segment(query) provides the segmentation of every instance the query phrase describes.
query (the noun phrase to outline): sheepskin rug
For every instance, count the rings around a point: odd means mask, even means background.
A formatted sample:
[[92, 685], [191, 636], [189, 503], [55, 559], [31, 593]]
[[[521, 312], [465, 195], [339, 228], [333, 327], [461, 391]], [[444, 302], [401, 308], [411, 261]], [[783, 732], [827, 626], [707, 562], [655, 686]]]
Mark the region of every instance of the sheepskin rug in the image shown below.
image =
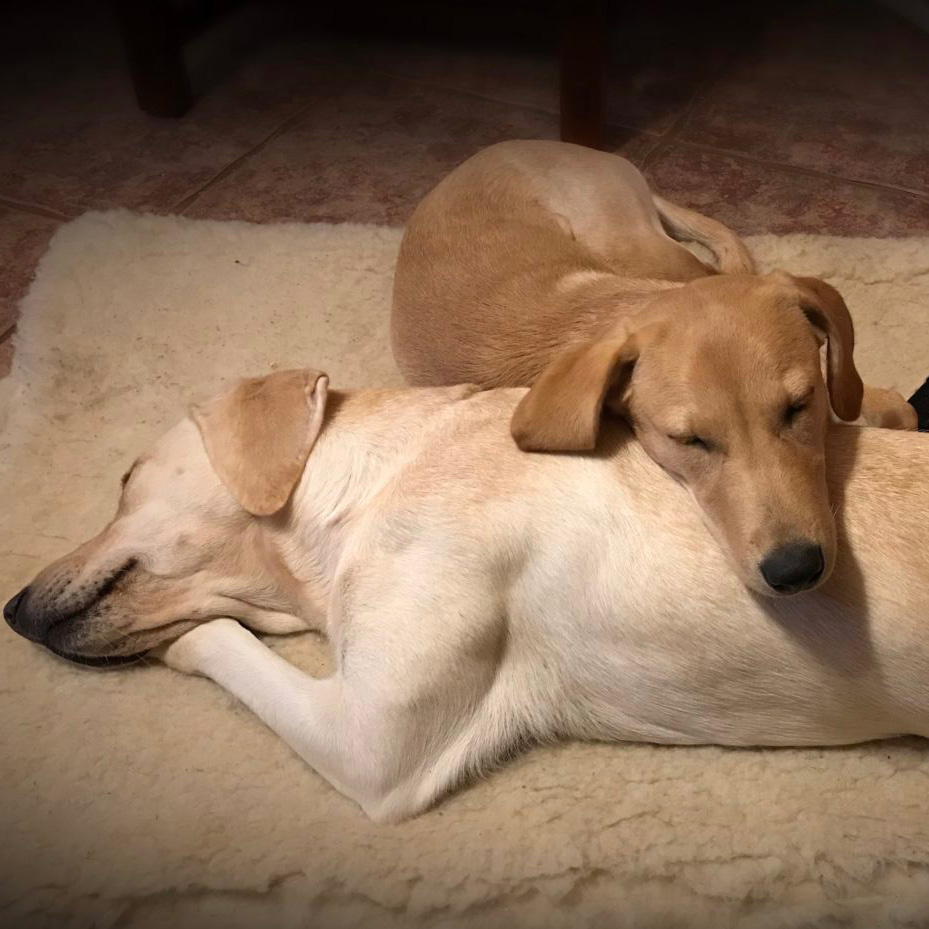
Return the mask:
[[[1, 628], [0, 639], [0, 925], [7, 927], [314, 927], [661, 927], [869, 927], [929, 925], [929, 745], [915, 739], [828, 750], [734, 750], [574, 744], [534, 749], [410, 823], [376, 827], [216, 685], [153, 665], [103, 672], [70, 666]], [[13, 373], [2, 386], [0, 592], [5, 601], [48, 562], [92, 534], [112, 515], [123, 469], [188, 406], [240, 376], [303, 365], [326, 369], [337, 387], [398, 384], [387, 339], [390, 283], [400, 230], [353, 225], [256, 226], [114, 213], [88, 214], [58, 231], [23, 304]], [[861, 370], [870, 381], [910, 392], [929, 373], [929, 239], [881, 240], [798, 236], [749, 240], [762, 265], [826, 277], [843, 291], [857, 321]], [[317, 675], [327, 668], [325, 643], [309, 634], [274, 644], [289, 660]]]

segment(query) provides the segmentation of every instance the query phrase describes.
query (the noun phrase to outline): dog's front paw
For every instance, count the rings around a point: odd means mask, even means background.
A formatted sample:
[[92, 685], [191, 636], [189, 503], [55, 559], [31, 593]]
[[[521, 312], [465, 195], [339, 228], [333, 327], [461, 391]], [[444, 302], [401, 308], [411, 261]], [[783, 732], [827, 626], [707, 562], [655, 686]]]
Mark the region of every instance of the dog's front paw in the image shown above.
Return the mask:
[[918, 426], [918, 418], [916, 410], [897, 391], [866, 386], [863, 401], [861, 415], [864, 422], [870, 426], [902, 430], [916, 430]]
[[157, 647], [148, 654], [181, 673], [207, 675], [209, 659], [229, 641], [230, 637], [237, 637], [246, 631], [237, 621], [226, 618], [221, 618], [202, 623], [182, 635], [174, 641]]

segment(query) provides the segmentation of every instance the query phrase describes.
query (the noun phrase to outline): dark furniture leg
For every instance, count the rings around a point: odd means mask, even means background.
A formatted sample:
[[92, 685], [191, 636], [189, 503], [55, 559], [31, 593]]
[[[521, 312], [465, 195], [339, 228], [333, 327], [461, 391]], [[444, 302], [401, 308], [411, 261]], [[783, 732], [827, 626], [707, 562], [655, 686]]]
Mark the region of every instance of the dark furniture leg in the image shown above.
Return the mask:
[[604, 142], [604, 79], [607, 39], [608, 19], [605, 0], [565, 1], [560, 66], [561, 103], [561, 140], [602, 149]]
[[188, 75], [183, 56], [184, 33], [168, 0], [117, 0], [116, 7], [119, 25], [128, 60], [128, 64], [138, 104], [144, 112], [157, 116], [181, 116], [192, 106], [192, 94]]

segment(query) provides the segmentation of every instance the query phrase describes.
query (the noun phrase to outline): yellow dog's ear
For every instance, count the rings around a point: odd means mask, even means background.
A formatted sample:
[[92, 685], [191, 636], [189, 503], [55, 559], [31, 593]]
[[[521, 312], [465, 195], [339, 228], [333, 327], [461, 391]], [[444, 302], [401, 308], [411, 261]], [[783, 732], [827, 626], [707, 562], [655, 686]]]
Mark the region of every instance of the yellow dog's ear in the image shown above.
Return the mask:
[[242, 381], [230, 392], [209, 402], [191, 407], [191, 415], [201, 434], [210, 462], [223, 483], [245, 510], [255, 515], [264, 516], [276, 513], [286, 504], [303, 472], [309, 454], [321, 430], [327, 398], [328, 377], [319, 371], [290, 370]]
[[813, 327], [827, 342], [827, 382], [831, 405], [836, 415], [842, 420], [852, 421], [858, 418], [861, 412], [864, 387], [854, 362], [854, 328], [850, 313], [842, 297], [832, 286], [817, 278], [788, 276], [800, 290], [800, 307]]
[[592, 450], [596, 444], [604, 404], [611, 391], [620, 391], [639, 355], [640, 337], [634, 332], [611, 339], [582, 345], [559, 354], [542, 372], [517, 407], [511, 421], [511, 433], [521, 450], [559, 452]]

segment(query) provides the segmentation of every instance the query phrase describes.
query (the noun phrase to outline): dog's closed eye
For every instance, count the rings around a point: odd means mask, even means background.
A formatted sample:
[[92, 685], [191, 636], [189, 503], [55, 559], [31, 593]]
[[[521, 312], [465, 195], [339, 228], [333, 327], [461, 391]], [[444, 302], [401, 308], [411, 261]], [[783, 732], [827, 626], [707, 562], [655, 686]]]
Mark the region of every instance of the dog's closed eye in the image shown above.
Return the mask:
[[809, 407], [812, 391], [808, 391], [802, 396], [788, 402], [783, 409], [781, 416], [782, 425], [789, 426]]
[[711, 440], [692, 434], [676, 435], [670, 434], [668, 438], [681, 445], [707, 452], [714, 450], [715, 445]]
[[120, 485], [122, 489], [124, 489], [131, 477], [134, 470], [135, 470], [138, 463], [137, 459], [130, 467], [122, 476], [120, 480]]
[[797, 402], [788, 404], [783, 413], [782, 420], [785, 425], [789, 425], [807, 408], [807, 404], [804, 402]]

